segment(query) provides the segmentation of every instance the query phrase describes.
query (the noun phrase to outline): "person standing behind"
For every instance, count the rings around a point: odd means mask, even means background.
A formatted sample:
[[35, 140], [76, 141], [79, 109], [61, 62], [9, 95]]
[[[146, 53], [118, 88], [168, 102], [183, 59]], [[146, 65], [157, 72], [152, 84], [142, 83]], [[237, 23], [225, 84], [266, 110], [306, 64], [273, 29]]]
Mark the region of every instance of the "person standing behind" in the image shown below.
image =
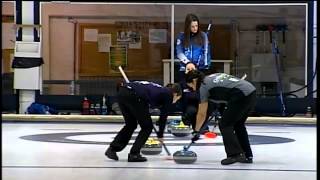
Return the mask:
[[[187, 14], [186, 19], [185, 17], [184, 32], [179, 33], [177, 38], [176, 45], [176, 52], [177, 56], [180, 61], [179, 75], [180, 83], [182, 87], [183, 91], [183, 96], [181, 102], [181, 106], [183, 114], [182, 117], [183, 122], [187, 125], [191, 125], [194, 130], [195, 125], [197, 110], [199, 102], [199, 98], [196, 92], [192, 91], [185, 83], [185, 73], [191, 70], [196, 69], [202, 72], [207, 73], [209, 72], [211, 65], [211, 58], [209, 46], [209, 42], [208, 37], [206, 33], [200, 30], [200, 24], [199, 19], [196, 15], [192, 14]], [[209, 128], [205, 128], [207, 132]]]
[[192, 14], [188, 14], [185, 19], [184, 32], [179, 32], [176, 42], [176, 51], [177, 57], [180, 61], [180, 69], [179, 67], [180, 80], [183, 80], [187, 69], [189, 70], [196, 69], [200, 71], [204, 72], [209, 70], [211, 65], [211, 57], [209, 47], [209, 42], [207, 34], [200, 29], [200, 24], [199, 19], [196, 15]]
[[247, 163], [252, 163], [253, 156], [245, 123], [248, 117], [250, 110], [254, 107], [256, 100], [256, 88], [249, 82], [243, 79], [238, 78], [234, 76], [223, 73], [217, 73], [205, 76], [201, 72], [194, 70], [187, 73], [186, 78], [187, 85], [200, 92], [200, 102], [197, 115], [196, 126], [192, 140], [193, 142], [198, 140], [200, 136], [199, 130], [205, 121], [209, 100], [218, 101], [224, 101], [227, 103], [227, 107], [218, 123], [219, 123], [219, 127], [222, 137], [227, 157], [221, 161], [221, 165], [228, 165], [236, 162]]
[[117, 161], [119, 159], [116, 153], [123, 150], [128, 144], [138, 124], [140, 125], [141, 129], [132, 146], [129, 154], [128, 155], [128, 162], [143, 162], [148, 160], [145, 157], [141, 156], [140, 151], [142, 147], [146, 142], [152, 131], [153, 127], [151, 116], [149, 108], [160, 108], [159, 125], [159, 130], [157, 136], [161, 142], [163, 137], [163, 136], [168, 114], [171, 106], [174, 103], [181, 97], [181, 89], [179, 84], [168, 84], [166, 88], [156, 83], [145, 81], [134, 81], [129, 83], [120, 84], [118, 88], [117, 100], [125, 121], [125, 125], [118, 133], [104, 154], [109, 158]]

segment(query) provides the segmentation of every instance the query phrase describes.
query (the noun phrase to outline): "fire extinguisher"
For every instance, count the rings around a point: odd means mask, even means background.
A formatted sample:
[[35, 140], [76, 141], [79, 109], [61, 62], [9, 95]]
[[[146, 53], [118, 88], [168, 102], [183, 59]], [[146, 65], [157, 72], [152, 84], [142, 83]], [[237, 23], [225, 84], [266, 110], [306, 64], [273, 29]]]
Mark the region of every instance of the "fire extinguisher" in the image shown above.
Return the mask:
[[90, 102], [87, 97], [84, 97], [84, 100], [82, 102], [82, 114], [85, 115], [89, 115], [90, 113]]

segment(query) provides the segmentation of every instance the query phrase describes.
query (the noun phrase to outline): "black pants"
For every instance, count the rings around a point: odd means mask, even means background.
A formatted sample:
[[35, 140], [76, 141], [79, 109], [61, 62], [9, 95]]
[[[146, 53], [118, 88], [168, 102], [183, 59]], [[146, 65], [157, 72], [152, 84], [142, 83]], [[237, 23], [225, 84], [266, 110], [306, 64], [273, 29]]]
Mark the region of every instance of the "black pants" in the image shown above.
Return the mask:
[[[200, 101], [196, 93], [194, 92], [184, 92], [183, 95], [182, 101], [183, 105], [182, 112], [183, 112], [182, 119], [183, 123], [187, 125], [191, 125], [191, 126], [194, 131], [196, 124], [196, 118], [198, 110], [199, 103]], [[208, 102], [208, 107], [206, 115], [206, 121], [204, 122], [202, 127], [201, 130], [209, 130], [209, 126], [205, 123], [208, 121], [209, 117], [213, 115], [213, 112], [219, 112], [221, 116], [226, 107], [225, 103], [220, 103]]]
[[[200, 100], [198, 95], [197, 92], [190, 90], [192, 92], [183, 92], [182, 97], [180, 101], [181, 107], [183, 113], [182, 118], [183, 123], [186, 125], [191, 125], [191, 126], [194, 131], [196, 124], [196, 115], [197, 117], [198, 108]], [[185, 72], [183, 71], [179, 71], [179, 78], [180, 84], [183, 90], [188, 89], [188, 87], [185, 80]], [[212, 108], [208, 108], [207, 117], [206, 119], [208, 119], [208, 117], [214, 109]], [[210, 73], [210, 70], [206, 70], [204, 69], [199, 71], [203, 72], [204, 74], [208, 74], [209, 71]], [[200, 129], [205, 130], [209, 130], [209, 128], [207, 124], [204, 128], [204, 126]]]
[[140, 125], [141, 129], [133, 144], [133, 145], [130, 151], [131, 154], [140, 154], [140, 150], [147, 140], [150, 135], [152, 131], [153, 126], [151, 116], [149, 112], [149, 104], [144, 101], [137, 96], [133, 90], [128, 89], [124, 87], [120, 87], [117, 98], [121, 111], [124, 117], [125, 125], [118, 133], [113, 141], [110, 146], [114, 151], [118, 152], [122, 150], [127, 146], [129, 141], [131, 138], [133, 133], [137, 127], [138, 123]]
[[219, 122], [219, 126], [225, 148], [226, 153], [228, 157], [236, 155], [240, 153], [245, 153], [245, 157], [251, 157], [253, 156], [249, 140], [247, 131], [245, 125], [247, 119], [250, 111], [255, 104], [256, 98], [256, 92], [254, 92], [247, 96], [231, 98], [227, 105], [227, 109], [223, 113], [221, 121]]

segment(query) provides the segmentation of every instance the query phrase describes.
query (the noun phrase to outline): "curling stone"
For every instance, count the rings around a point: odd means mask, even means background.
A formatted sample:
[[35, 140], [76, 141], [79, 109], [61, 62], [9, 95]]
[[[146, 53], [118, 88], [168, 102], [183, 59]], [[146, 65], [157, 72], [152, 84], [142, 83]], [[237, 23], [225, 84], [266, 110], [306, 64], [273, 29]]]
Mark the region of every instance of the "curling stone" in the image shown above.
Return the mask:
[[195, 152], [187, 150], [185, 146], [184, 149], [180, 151], [176, 151], [173, 155], [173, 160], [178, 164], [190, 164], [194, 163], [197, 159], [197, 154]]
[[191, 128], [188, 126], [184, 125], [184, 124], [181, 120], [179, 125], [176, 125], [171, 128], [171, 133], [175, 136], [180, 137], [189, 136], [191, 133]]
[[141, 153], [145, 155], [156, 155], [161, 153], [162, 151], [162, 147], [161, 143], [157, 140], [156, 140], [153, 138], [148, 138], [148, 139], [144, 145], [141, 149]]
[[180, 124], [180, 120], [176, 120], [178, 119], [170, 121], [167, 127], [168, 134], [169, 133], [171, 133], [172, 127]]

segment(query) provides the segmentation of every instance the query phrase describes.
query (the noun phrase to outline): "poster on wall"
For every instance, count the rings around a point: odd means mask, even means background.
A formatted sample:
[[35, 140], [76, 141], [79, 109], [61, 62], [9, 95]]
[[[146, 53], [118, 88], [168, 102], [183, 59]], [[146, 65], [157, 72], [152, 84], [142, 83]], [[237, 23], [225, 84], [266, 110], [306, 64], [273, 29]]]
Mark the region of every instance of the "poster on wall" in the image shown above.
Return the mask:
[[111, 38], [111, 34], [98, 34], [98, 52], [110, 52], [110, 47], [112, 44]]
[[135, 34], [132, 36], [132, 40], [129, 44], [129, 49], [141, 49], [142, 44], [141, 46], [142, 39], [140, 34]]
[[84, 41], [91, 42], [97, 42], [98, 30], [96, 29], [84, 29]]
[[149, 43], [167, 43], [167, 30], [165, 29], [149, 29]]
[[134, 49], [141, 49], [141, 33], [137, 31], [125, 30], [119, 30], [117, 33], [117, 45], [124, 45], [129, 47], [127, 48]]
[[118, 68], [121, 64], [122, 67], [126, 67], [127, 65], [127, 46], [119, 45], [112, 45], [114, 46], [110, 46], [109, 59], [110, 68], [112, 71], [113, 72], [119, 72]]

